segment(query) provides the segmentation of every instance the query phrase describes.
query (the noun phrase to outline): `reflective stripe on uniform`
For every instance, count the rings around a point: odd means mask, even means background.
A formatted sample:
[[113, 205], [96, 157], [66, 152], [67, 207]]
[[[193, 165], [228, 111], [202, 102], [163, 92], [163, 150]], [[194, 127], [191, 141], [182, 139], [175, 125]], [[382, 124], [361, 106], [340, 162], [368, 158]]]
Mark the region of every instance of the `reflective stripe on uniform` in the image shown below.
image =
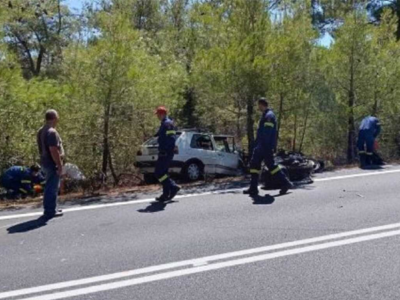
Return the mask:
[[281, 170], [281, 167], [279, 166], [278, 165], [275, 169], [270, 172], [272, 174], [270, 175], [275, 175], [277, 173]]
[[365, 154], [367, 152], [365, 151], [359, 151], [359, 154]]
[[21, 183], [25, 184], [29, 184], [33, 182], [29, 180], [22, 180]]
[[253, 174], [260, 174], [261, 172], [261, 170], [254, 169], [250, 169], [250, 173]]
[[40, 185], [45, 185], [46, 183], [46, 181], [42, 181], [41, 183], [40, 181]]
[[21, 190], [19, 191], [25, 194], [29, 193], [24, 189], [22, 188], [18, 189]]
[[168, 180], [168, 175], [164, 175], [163, 177], [159, 178], [159, 182], [162, 182], [166, 180], [167, 178]]
[[273, 128], [274, 127], [274, 123], [270, 122], [265, 122], [264, 125], [266, 127], [272, 127]]
[[372, 156], [373, 154], [374, 153], [366, 152], [366, 155]]
[[175, 135], [176, 133], [176, 131], [174, 130], [173, 130], [166, 131], [166, 134], [169, 135]]

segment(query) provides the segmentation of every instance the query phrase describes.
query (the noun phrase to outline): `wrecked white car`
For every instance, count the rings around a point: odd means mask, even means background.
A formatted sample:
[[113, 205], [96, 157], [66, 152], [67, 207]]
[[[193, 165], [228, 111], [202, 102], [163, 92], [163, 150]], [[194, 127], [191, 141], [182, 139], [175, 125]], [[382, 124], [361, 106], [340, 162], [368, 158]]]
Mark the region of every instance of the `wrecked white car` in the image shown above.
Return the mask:
[[[215, 135], [211, 133], [206, 133], [195, 130], [183, 130], [177, 132], [176, 153], [170, 167], [169, 173], [185, 176], [183, 177], [190, 181], [194, 181], [199, 180], [204, 174], [215, 175], [240, 175], [242, 163], [239, 152], [236, 147], [234, 137], [227, 135]], [[137, 160], [136, 165], [144, 176], [146, 183], [154, 183], [154, 176], [155, 166], [158, 156], [158, 149], [157, 138], [155, 137], [145, 142], [137, 154]]]

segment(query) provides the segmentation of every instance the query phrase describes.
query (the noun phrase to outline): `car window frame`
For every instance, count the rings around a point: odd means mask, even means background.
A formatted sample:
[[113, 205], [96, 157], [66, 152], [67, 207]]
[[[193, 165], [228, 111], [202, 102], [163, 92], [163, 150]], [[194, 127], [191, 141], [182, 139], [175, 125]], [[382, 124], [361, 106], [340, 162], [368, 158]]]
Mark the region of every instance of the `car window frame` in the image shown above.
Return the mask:
[[[215, 151], [215, 147], [214, 143], [213, 138], [210, 134], [194, 133], [191, 138], [190, 144], [189, 145], [190, 149], [195, 150], [213, 151]], [[198, 147], [193, 147], [193, 142], [196, 136], [202, 137], [200, 136], [206, 136], [208, 137], [210, 141], [211, 149], [200, 148]], [[196, 141], [197, 143], [197, 140]]]

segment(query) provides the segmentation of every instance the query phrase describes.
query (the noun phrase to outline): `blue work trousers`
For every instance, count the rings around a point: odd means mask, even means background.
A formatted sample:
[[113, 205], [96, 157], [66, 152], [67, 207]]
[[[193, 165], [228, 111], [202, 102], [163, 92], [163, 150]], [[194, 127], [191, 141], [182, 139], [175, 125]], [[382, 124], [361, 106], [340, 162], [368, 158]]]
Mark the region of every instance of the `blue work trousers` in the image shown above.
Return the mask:
[[359, 154], [365, 154], [372, 157], [374, 150], [375, 137], [369, 132], [361, 130], [359, 133], [357, 144], [357, 149], [358, 147]]
[[173, 187], [176, 187], [176, 183], [169, 177], [168, 172], [170, 166], [174, 156], [174, 154], [165, 153], [161, 152], [158, 157], [158, 158], [155, 169], [155, 175], [159, 182], [162, 184], [163, 188], [163, 195], [167, 197], [169, 196], [171, 191]]
[[257, 146], [254, 150], [250, 164], [251, 181], [250, 188], [253, 191], [258, 189], [259, 176], [261, 173], [261, 167], [263, 160], [271, 175], [276, 176], [280, 182], [285, 183], [289, 181], [288, 179], [281, 169], [279, 165], [275, 163], [273, 151], [274, 150], [262, 147]]

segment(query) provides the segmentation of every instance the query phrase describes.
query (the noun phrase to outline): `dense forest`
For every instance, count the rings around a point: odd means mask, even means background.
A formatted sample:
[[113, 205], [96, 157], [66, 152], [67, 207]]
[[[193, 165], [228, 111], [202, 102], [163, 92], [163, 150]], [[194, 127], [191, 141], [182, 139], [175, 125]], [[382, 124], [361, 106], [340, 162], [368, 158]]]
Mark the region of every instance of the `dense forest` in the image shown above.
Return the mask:
[[[382, 120], [383, 131], [380, 141], [380, 150], [386, 158], [397, 158], [400, 153], [400, 0], [380, 1], [318, 0], [115, 0], [87, 1], [81, 11], [71, 11], [62, 0], [0, 0], [0, 170], [14, 164], [30, 164], [38, 159], [35, 135], [43, 120], [44, 111], [49, 108], [56, 108], [61, 116], [59, 131], [63, 139], [68, 161], [78, 165], [88, 176], [101, 172], [110, 174], [111, 181], [118, 182], [120, 175], [135, 172], [133, 165], [138, 147], [145, 139], [153, 135], [159, 122], [152, 113], [157, 105], [166, 105], [180, 128], [197, 127], [220, 133], [234, 134], [244, 150], [250, 151], [255, 137], [258, 115], [256, 103], [259, 96], [267, 97], [278, 117], [279, 129], [279, 148], [298, 150], [336, 163], [353, 163], [357, 158], [355, 144], [358, 124], [364, 116], [374, 113]], [[330, 45], [321, 43], [320, 37], [328, 32], [334, 40]]]

